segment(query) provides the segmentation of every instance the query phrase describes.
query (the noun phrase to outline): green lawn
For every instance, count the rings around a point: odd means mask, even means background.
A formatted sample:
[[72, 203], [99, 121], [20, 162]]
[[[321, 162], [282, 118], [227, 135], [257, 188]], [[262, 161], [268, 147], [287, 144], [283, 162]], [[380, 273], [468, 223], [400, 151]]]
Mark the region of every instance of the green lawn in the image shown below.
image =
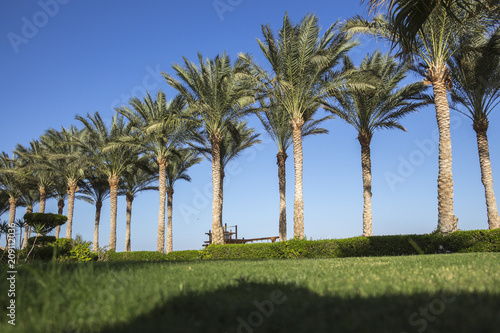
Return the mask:
[[[64, 265], [28, 266], [19, 269], [16, 282], [16, 327], [8, 325], [5, 313], [0, 323], [0, 332], [246, 332], [487, 332], [498, 332], [500, 325], [500, 253], [473, 253], [466, 254], [330, 259], [166, 262], [148, 263], [92, 263]], [[2, 266], [0, 299], [3, 310], [8, 306], [6, 268]]]

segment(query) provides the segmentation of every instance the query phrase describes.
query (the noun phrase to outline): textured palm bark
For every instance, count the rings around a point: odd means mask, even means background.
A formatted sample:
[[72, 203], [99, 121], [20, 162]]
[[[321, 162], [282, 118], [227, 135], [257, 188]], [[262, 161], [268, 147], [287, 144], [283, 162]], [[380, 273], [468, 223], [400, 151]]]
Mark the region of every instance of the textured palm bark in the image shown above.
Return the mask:
[[489, 229], [495, 229], [500, 228], [500, 220], [495, 196], [493, 186], [493, 181], [487, 134], [488, 125], [488, 120], [485, 119], [481, 121], [474, 121], [473, 127], [476, 132], [479, 157], [481, 172], [481, 179], [485, 189], [485, 194]]
[[125, 252], [130, 252], [131, 250], [131, 225], [132, 209], [132, 205], [134, 198], [132, 194], [128, 193], [126, 195], [126, 204], [127, 202], [126, 211], [126, 229], [125, 248]]
[[371, 206], [372, 190], [372, 177], [371, 166], [370, 145], [372, 134], [368, 134], [362, 135], [361, 133], [358, 137], [361, 147], [361, 160], [362, 168], [363, 190], [364, 207], [363, 212], [363, 236], [373, 236], [372, 227], [372, 210]]
[[73, 180], [68, 180], [68, 213], [67, 218], [66, 237], [67, 239], [71, 239], [72, 235], [72, 231], [73, 213], [74, 209], [75, 193], [77, 190], [77, 182]]
[[39, 212], [41, 213], [45, 213], [46, 199], [47, 195], [46, 192], [45, 187], [41, 186], [39, 188], [40, 199], [39, 208]]
[[24, 228], [25, 233], [24, 236], [22, 244], [22, 249], [26, 248], [28, 245], [28, 240], [30, 236], [31, 233], [30, 226], [26, 225]]
[[[58, 214], [61, 215], [63, 214], [63, 210], [65, 205], [64, 203], [64, 199], [59, 199], [58, 204]], [[55, 230], [55, 237], [58, 238], [59, 238], [61, 227], [62, 226], [57, 226]]]
[[220, 209], [219, 222], [221, 226], [222, 228], [223, 226], [223, 212], [224, 194], [224, 186], [225, 172], [221, 162], [221, 168], [220, 187]]
[[450, 126], [450, 116], [445, 83], [441, 80], [433, 83], [433, 89], [435, 101], [436, 112], [439, 134], [439, 164], [438, 187], [438, 230], [443, 234], [451, 233], [458, 230], [457, 219], [454, 214], [454, 204], [453, 199], [454, 195], [453, 186], [454, 186], [452, 174], [452, 158]]
[[14, 228], [15, 217], [16, 213], [16, 207], [18, 199], [19, 198], [9, 197], [9, 228]]
[[278, 176], [279, 182], [279, 193], [280, 197], [279, 208], [279, 241], [287, 241], [287, 232], [286, 209], [286, 172], [285, 163], [288, 156], [285, 151], [279, 151], [277, 154]]
[[167, 234], [166, 249], [166, 253], [169, 253], [173, 251], [173, 234], [172, 215], [173, 201], [173, 197], [174, 191], [172, 187], [167, 187], [166, 192], [167, 190]]
[[160, 202], [158, 224], [157, 247], [157, 251], [161, 253], [165, 253], [165, 219], [166, 185], [166, 177], [167, 159], [158, 159], [157, 162], [159, 166], [159, 188]]
[[303, 118], [298, 118], [291, 120], [293, 141], [294, 162], [295, 180], [294, 214], [294, 238], [303, 239], [304, 237], [304, 214], [303, 191], [303, 160], [302, 137], [302, 127], [304, 123]]
[[439, 161], [438, 184], [438, 231], [442, 234], [448, 234], [458, 230], [458, 220], [454, 214], [453, 191], [452, 162], [452, 150], [450, 130], [450, 115], [447, 94], [447, 89], [451, 89], [452, 85], [451, 77], [448, 69], [445, 64], [440, 65], [434, 65], [428, 68], [424, 82], [426, 84], [432, 84], [435, 103], [436, 116], [439, 134]]
[[110, 210], [111, 208], [110, 229], [109, 250], [116, 251], [116, 240], [117, 218], [117, 202], [118, 192], [119, 176], [113, 175], [108, 178], [110, 189]]
[[101, 210], [102, 206], [102, 202], [100, 201], [96, 203], [95, 222], [94, 232], [93, 243], [93, 252], [98, 252], [99, 246], [99, 229]]
[[220, 151], [220, 143], [223, 138], [219, 135], [214, 135], [211, 137], [212, 155], [212, 172], [213, 194], [212, 221], [212, 244], [224, 244], [224, 238], [223, 231], [221, 223], [222, 205], [221, 188], [221, 174]]

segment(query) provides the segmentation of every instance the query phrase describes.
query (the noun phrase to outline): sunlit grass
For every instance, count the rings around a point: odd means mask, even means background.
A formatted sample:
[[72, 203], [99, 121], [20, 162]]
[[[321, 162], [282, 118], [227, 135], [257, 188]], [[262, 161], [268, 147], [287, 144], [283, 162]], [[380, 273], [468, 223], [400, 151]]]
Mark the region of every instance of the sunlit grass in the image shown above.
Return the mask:
[[[426, 332], [443, 331], [496, 331], [500, 324], [500, 253], [474, 253], [441, 255], [303, 260], [223, 261], [164, 262], [152, 263], [91, 263], [66, 265], [54, 264], [25, 266], [20, 268], [17, 276], [16, 315], [16, 327], [9, 326], [4, 316], [0, 324], [0, 332], [146, 332], [150, 331], [189, 332], [235, 332], [239, 329], [244, 333], [250, 328], [256, 332], [329, 332], [333, 329], [354, 332], [400, 331], [417, 332], [424, 326], [419, 310], [433, 304], [439, 314], [425, 320]], [[275, 291], [279, 291], [283, 303], [273, 305], [273, 312], [268, 316], [261, 314], [262, 322], [250, 320], [250, 326], [243, 328], [257, 311], [255, 303], [269, 301]], [[2, 292], [0, 298], [3, 309], [7, 303], [5, 267], [0, 284]]]

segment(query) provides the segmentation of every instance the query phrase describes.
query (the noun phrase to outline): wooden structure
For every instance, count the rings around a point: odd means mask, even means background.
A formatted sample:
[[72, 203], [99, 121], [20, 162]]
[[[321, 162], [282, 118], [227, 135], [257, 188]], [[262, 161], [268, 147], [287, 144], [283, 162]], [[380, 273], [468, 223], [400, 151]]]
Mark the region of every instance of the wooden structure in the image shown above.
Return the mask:
[[[267, 237], [248, 239], [243, 238], [238, 240], [237, 229], [237, 225], [228, 227], [227, 224], [224, 224], [223, 231], [225, 244], [243, 244], [252, 242], [256, 242], [270, 240], [274, 243], [280, 236]], [[210, 229], [209, 232], [204, 234], [209, 235], [209, 240], [204, 242], [203, 247], [205, 247], [212, 244], [212, 233]], [[233, 229], [231, 229], [234, 228], [234, 232]]]

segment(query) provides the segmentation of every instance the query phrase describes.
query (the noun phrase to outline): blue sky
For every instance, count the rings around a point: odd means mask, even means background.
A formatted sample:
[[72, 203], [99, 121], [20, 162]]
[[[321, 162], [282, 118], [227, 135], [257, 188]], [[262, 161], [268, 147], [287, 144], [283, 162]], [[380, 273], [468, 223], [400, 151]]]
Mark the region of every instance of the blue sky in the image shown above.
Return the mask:
[[[10, 154], [18, 143], [26, 145], [49, 129], [79, 125], [74, 116], [98, 111], [109, 121], [116, 107], [126, 104], [131, 96], [143, 97], [146, 90], [155, 93], [161, 88], [170, 100], [176, 94], [159, 75], [161, 71], [172, 73], [171, 64], [182, 62], [182, 56], [194, 61], [198, 51], [210, 58], [225, 50], [234, 60], [239, 52], [251, 52], [260, 64], [266, 66], [255, 39], [261, 37], [261, 25], [268, 23], [277, 31], [287, 10], [296, 23], [308, 12], [316, 13], [324, 30], [333, 22], [367, 12], [357, 1], [266, 1], [256, 0], [142, 1], [52, 0], [30, 1], [5, 0], [0, 3], [0, 68], [1, 114], [0, 149]], [[373, 230], [375, 235], [421, 233], [433, 232], [437, 224], [437, 127], [433, 107], [426, 107], [402, 120], [409, 132], [387, 131], [375, 133], [372, 144], [373, 192]], [[362, 235], [362, 188], [360, 150], [355, 131], [336, 118], [325, 124], [330, 134], [304, 139], [304, 181], [305, 235], [313, 239], [342, 238]], [[255, 117], [248, 120], [260, 135], [263, 143], [247, 151], [226, 171], [224, 210], [224, 222], [230, 225], [237, 224], [240, 238], [278, 236], [278, 193], [276, 149]], [[453, 171], [455, 186], [455, 214], [459, 219], [459, 228], [464, 230], [488, 228], [483, 187], [481, 183], [475, 136], [469, 119], [452, 110]], [[205, 161], [191, 169], [192, 183], [178, 182], [174, 196], [174, 250], [199, 249], [211, 227], [211, 164]], [[158, 192], [140, 193], [133, 203], [132, 230], [132, 250], [156, 250]], [[88, 240], [93, 238], [94, 207], [79, 200], [75, 206], [73, 232]], [[490, 117], [489, 141], [494, 177], [500, 175], [500, 117], [496, 109]], [[287, 192], [288, 236], [293, 236], [293, 155], [290, 148], [287, 164]], [[123, 251], [125, 238], [125, 198], [120, 196], [118, 204], [117, 251]], [[368, 53], [385, 45], [364, 37], [363, 44], [350, 53], [356, 65]], [[109, 239], [109, 200], [103, 206], [99, 244], [106, 245]], [[57, 212], [55, 199], [47, 203], [47, 212]], [[24, 215], [24, 208], [18, 208], [17, 217]], [[495, 191], [500, 193], [497, 181]]]

